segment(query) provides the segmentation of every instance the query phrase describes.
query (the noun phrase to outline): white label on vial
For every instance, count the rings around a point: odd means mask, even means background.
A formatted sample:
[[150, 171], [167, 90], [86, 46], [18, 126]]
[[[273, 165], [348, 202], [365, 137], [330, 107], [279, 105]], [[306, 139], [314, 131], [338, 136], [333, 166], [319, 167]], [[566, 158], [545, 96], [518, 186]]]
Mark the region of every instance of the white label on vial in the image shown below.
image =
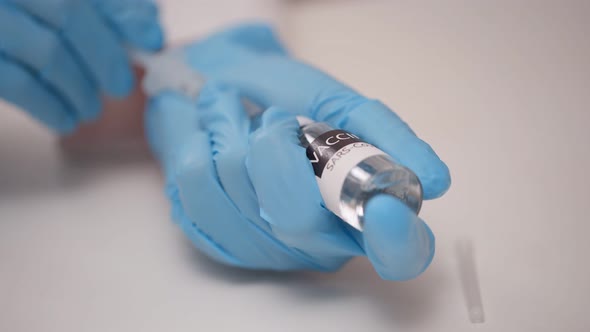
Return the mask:
[[347, 219], [343, 215], [341, 208], [341, 192], [348, 173], [357, 165], [364, 160], [372, 156], [379, 155], [385, 155], [385, 153], [372, 145], [362, 141], [356, 136], [345, 131], [339, 130], [333, 130], [322, 134], [313, 141], [307, 149], [307, 157], [311, 161], [321, 194], [327, 208], [352, 226], [360, 230], [362, 228], [357, 217], [353, 220]]

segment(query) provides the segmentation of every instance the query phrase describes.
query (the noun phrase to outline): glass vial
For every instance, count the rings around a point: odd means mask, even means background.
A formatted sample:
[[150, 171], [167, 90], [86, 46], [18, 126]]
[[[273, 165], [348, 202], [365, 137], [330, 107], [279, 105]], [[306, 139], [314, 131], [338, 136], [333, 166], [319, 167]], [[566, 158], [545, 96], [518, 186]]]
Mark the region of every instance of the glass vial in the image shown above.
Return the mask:
[[362, 231], [364, 222], [364, 209], [367, 202], [373, 197], [380, 194], [385, 194], [393, 196], [403, 202], [417, 214], [420, 210], [423, 196], [421, 183], [416, 175], [409, 169], [396, 163], [384, 152], [372, 145], [363, 141], [358, 137], [346, 131], [332, 128], [327, 123], [317, 122], [299, 116], [298, 120], [301, 127], [300, 142], [306, 149], [307, 156], [312, 164], [318, 185], [326, 207], [346, 222], [357, 229]]

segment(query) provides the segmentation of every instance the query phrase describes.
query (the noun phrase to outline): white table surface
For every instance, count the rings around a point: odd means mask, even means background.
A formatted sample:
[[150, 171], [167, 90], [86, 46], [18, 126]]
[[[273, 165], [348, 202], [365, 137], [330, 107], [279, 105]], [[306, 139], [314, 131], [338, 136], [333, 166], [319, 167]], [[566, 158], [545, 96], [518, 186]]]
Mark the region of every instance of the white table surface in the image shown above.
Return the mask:
[[[247, 272], [215, 265], [196, 252], [170, 220], [157, 168], [148, 160], [139, 159], [88, 166], [67, 164], [60, 156], [51, 135], [19, 113], [3, 106], [0, 113], [0, 331], [146, 331], [588, 331], [590, 324], [590, 270], [586, 254], [590, 252], [588, 207], [590, 122], [590, 45], [590, 1], [469, 1], [427, 3], [329, 1], [325, 3], [293, 2], [282, 27], [289, 45], [302, 58], [330, 72], [370, 96], [380, 98], [394, 109], [431, 143], [453, 172], [453, 188], [443, 199], [425, 203], [423, 214], [437, 236], [437, 254], [431, 267], [418, 279], [404, 283], [382, 282], [364, 259], [357, 259], [336, 274], [303, 273], [283, 274]], [[469, 322], [457, 267], [456, 242], [463, 237], [473, 242], [486, 317], [486, 323], [475, 326]], [[170, 1], [168, 14], [181, 10]]]

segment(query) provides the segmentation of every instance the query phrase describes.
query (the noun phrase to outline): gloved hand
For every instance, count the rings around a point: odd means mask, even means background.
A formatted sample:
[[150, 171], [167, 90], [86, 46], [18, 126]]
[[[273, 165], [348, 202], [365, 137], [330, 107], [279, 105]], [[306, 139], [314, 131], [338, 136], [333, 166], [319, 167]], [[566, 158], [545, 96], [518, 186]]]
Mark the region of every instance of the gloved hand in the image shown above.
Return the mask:
[[[400, 118], [378, 101], [368, 99], [324, 74], [289, 57], [268, 28], [263, 26], [247, 26], [223, 32], [186, 48], [187, 60], [209, 80], [196, 103], [171, 92], [162, 94], [152, 99], [146, 115], [146, 128], [152, 149], [160, 160], [166, 175], [167, 194], [172, 204], [173, 216], [198, 249], [222, 263], [248, 268], [281, 270], [300, 269], [335, 271], [353, 256], [367, 255], [381, 277], [394, 280], [405, 280], [417, 276], [429, 265], [434, 253], [434, 237], [428, 226], [402, 203], [390, 197], [378, 196], [368, 203], [365, 213], [365, 229], [362, 233], [349, 226], [324, 208], [311, 165], [297, 139], [298, 127], [294, 114], [301, 114], [349, 131], [388, 153], [398, 162], [412, 169], [420, 177], [427, 200], [443, 194], [451, 184], [448, 169], [427, 144], [419, 139]], [[241, 104], [240, 98], [247, 98], [264, 107], [275, 106], [265, 112], [259, 128], [251, 134], [252, 125]]]
[[80, 123], [94, 120], [99, 115], [101, 108], [100, 93], [115, 97], [123, 97], [132, 91], [134, 78], [130, 63], [124, 48], [125, 44], [144, 50], [155, 50], [162, 47], [163, 37], [158, 21], [158, 11], [154, 3], [149, 0], [0, 0], [0, 97], [18, 106], [59, 133], [69, 133]]

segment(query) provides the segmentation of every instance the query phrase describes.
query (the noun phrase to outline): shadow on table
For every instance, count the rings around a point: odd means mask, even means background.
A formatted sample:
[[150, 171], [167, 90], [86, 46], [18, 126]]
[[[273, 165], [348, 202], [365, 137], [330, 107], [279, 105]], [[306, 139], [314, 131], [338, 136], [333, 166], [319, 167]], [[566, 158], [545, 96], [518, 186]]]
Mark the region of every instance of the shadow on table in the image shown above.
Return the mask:
[[14, 142], [0, 142], [0, 154], [2, 158], [0, 162], [0, 198], [16, 198], [24, 196], [34, 196], [38, 194], [78, 188], [101, 180], [104, 175], [115, 169], [130, 168], [148, 164], [156, 164], [150, 155], [146, 147], [136, 146], [129, 146], [116, 149], [106, 149], [100, 150], [95, 148], [88, 151], [65, 151], [55, 142], [49, 142], [41, 144], [18, 144]]
[[[150, 159], [143, 132], [143, 113], [146, 103], [146, 98], [138, 85], [126, 99], [104, 99], [100, 121], [84, 124], [74, 133], [69, 136], [58, 139], [56, 135], [39, 123], [33, 121], [21, 111], [10, 105], [0, 102], [0, 113], [13, 112], [8, 121], [0, 124], [1, 136], [0, 143], [0, 198], [9, 197], [20, 197], [70, 188], [100, 180], [105, 171], [123, 167], [133, 167], [139, 163], [144, 163]], [[140, 68], [134, 68], [138, 82], [143, 74]]]
[[392, 325], [400, 328], [417, 326], [436, 311], [435, 300], [444, 286], [447, 280], [441, 271], [430, 269], [415, 280], [403, 282], [394, 282], [382, 280], [374, 271], [369, 261], [364, 258], [355, 258], [339, 271], [335, 273], [324, 273], [303, 271], [283, 272], [247, 270], [226, 266], [213, 261], [195, 249], [187, 239], [186, 244], [186, 254], [190, 264], [200, 273], [204, 273], [218, 280], [234, 284], [249, 284], [264, 283], [279, 287], [296, 300], [312, 303], [316, 306], [320, 304], [331, 305], [338, 301], [343, 301], [349, 298], [365, 298], [367, 304], [374, 307], [375, 312], [380, 313], [384, 320], [390, 320]]

